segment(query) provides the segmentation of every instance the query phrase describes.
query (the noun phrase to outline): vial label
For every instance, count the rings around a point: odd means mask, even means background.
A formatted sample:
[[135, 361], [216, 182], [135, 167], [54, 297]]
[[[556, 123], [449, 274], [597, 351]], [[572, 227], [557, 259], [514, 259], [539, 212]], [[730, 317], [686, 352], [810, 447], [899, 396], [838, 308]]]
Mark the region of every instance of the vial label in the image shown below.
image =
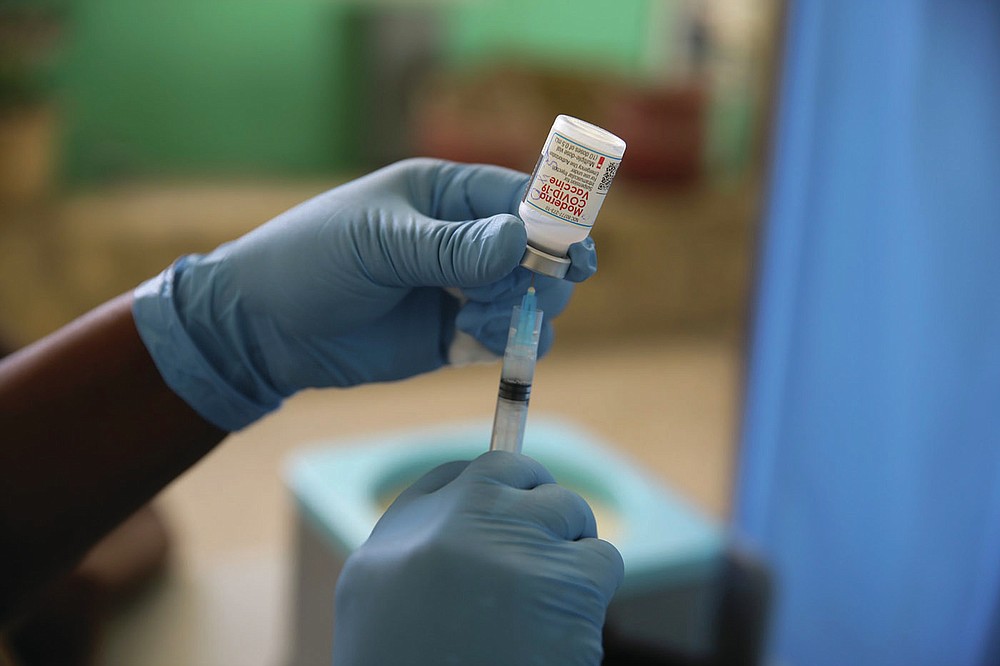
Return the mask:
[[543, 151], [533, 173], [530, 185], [525, 194], [524, 202], [538, 210], [562, 221], [584, 227], [592, 227], [620, 163], [620, 159], [590, 149], [557, 132], [553, 132], [550, 140]]

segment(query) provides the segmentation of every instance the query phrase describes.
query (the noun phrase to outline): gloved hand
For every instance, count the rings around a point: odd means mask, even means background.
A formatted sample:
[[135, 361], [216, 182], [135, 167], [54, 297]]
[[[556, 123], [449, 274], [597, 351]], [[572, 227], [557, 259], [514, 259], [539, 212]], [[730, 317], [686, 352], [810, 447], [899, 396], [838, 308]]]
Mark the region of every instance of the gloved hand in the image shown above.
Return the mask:
[[[459, 164], [429, 159], [412, 159], [392, 165], [305, 202], [241, 238], [205, 255], [188, 255], [136, 290], [133, 311], [138, 330], [167, 384], [205, 418], [226, 430], [238, 430], [279, 405], [282, 399], [303, 388], [351, 385], [398, 379], [433, 370], [444, 364], [457, 328], [472, 335], [494, 353], [503, 353], [511, 309], [528, 288], [529, 272], [517, 266], [527, 242], [523, 223], [513, 215], [528, 178], [525, 174], [492, 166]], [[551, 343], [551, 320], [566, 304], [573, 288], [569, 282], [537, 277], [535, 284], [547, 321], [540, 345], [542, 353]], [[569, 281], [582, 281], [597, 269], [592, 242], [571, 246]], [[464, 303], [444, 290], [459, 287], [468, 300]]]
[[510, 665], [597, 666], [602, 660], [602, 629], [607, 607], [623, 576], [623, 562], [616, 548], [596, 537], [596, 524], [590, 508], [580, 496], [555, 484], [548, 471], [533, 459], [514, 453], [493, 451], [472, 462], [454, 462], [434, 469], [401, 494], [379, 521], [366, 543], [348, 558], [337, 585], [334, 642], [334, 666], [353, 666]]

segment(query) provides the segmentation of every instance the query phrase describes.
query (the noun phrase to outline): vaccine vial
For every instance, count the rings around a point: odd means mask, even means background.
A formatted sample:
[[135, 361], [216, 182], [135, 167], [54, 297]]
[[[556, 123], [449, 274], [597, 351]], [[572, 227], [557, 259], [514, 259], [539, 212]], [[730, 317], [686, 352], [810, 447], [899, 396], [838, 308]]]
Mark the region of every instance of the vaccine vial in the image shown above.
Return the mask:
[[626, 143], [619, 137], [595, 125], [567, 115], [559, 115], [555, 120], [545, 142], [519, 209], [519, 215], [526, 225], [528, 244], [520, 264], [537, 273], [559, 278], [566, 276], [570, 263], [566, 255], [570, 244], [587, 238], [611, 185], [625, 151]]

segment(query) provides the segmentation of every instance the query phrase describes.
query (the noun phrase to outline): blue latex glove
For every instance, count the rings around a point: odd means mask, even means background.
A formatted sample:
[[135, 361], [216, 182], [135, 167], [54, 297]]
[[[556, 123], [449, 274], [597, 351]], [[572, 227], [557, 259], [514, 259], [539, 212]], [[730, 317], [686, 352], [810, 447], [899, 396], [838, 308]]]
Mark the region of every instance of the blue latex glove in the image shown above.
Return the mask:
[[[456, 330], [466, 331], [495, 353], [503, 352], [511, 309], [527, 288], [529, 272], [517, 266], [527, 242], [523, 223], [513, 214], [529, 177], [521, 173], [493, 166], [465, 165], [429, 159], [415, 159], [397, 163], [309, 200], [241, 238], [205, 255], [188, 255], [136, 290], [133, 311], [138, 330], [167, 384], [205, 418], [225, 430], [238, 430], [278, 406], [282, 399], [303, 388], [352, 385], [403, 378], [436, 369], [444, 364]], [[562, 280], [536, 279], [540, 305], [547, 313], [541, 351], [551, 345], [550, 319], [565, 307], [573, 286]], [[581, 281], [596, 271], [596, 254], [590, 241], [570, 247], [570, 281]], [[444, 290], [459, 287], [468, 300], [464, 303]]]
[[580, 496], [556, 484], [547, 470], [534, 460], [518, 454], [495, 451], [470, 462], [449, 463], [430, 472], [401, 494], [375, 527], [367, 542], [348, 559], [337, 585], [334, 648], [334, 666], [504, 665], [598, 666], [603, 656], [602, 629], [608, 605], [623, 576], [623, 562], [616, 548], [596, 537], [596, 524], [590, 508]]

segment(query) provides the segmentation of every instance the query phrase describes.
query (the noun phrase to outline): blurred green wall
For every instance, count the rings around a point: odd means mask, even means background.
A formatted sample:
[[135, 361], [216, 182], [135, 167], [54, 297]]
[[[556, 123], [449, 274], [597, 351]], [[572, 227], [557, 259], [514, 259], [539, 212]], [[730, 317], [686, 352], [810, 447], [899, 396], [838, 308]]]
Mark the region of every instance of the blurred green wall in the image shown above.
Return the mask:
[[651, 3], [663, 0], [498, 0], [488, 0], [454, 5], [448, 13], [448, 52], [458, 62], [472, 62], [507, 55], [552, 66], [580, 68], [597, 68], [611, 72], [634, 74], [644, 67], [648, 50], [649, 26]]
[[99, 180], [132, 173], [237, 172], [311, 172], [327, 170], [351, 161], [351, 144], [345, 126], [353, 122], [348, 94], [352, 87], [350, 22], [331, 3], [314, 0], [168, 0], [89, 0], [75, 4], [67, 29], [68, 37], [63, 75], [66, 172], [71, 181]]
[[[363, 92], [364, 20], [382, 4], [328, 0], [80, 0], [72, 4], [62, 74], [65, 175], [70, 182], [99, 182], [124, 176], [155, 174], [267, 173], [306, 174], [358, 166], [365, 116], [352, 101]], [[648, 45], [650, 0], [546, 0], [482, 0], [464, 3], [443, 2], [443, 52], [454, 65], [508, 57], [553, 67], [594, 67], [621, 73], [639, 71]]]

